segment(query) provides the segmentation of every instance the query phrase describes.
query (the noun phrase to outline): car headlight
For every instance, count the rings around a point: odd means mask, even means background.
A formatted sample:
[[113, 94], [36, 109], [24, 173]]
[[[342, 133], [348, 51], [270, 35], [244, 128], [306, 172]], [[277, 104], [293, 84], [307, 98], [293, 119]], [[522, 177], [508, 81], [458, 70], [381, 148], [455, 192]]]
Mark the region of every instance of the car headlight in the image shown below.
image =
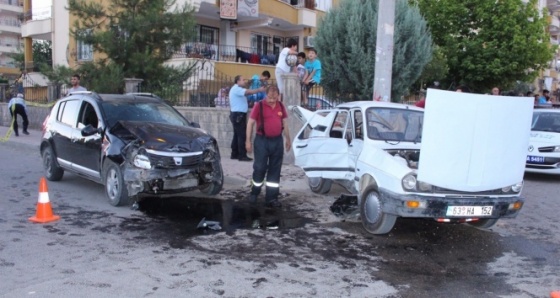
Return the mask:
[[411, 174], [407, 174], [402, 180], [402, 185], [405, 190], [415, 190], [416, 188], [416, 183], [417, 181], [415, 176]]
[[507, 193], [508, 191], [509, 193], [512, 188], [511, 186], [510, 186], [506, 186], [508, 187], [503, 187], [502, 190], [502, 192]]
[[553, 152], [560, 152], [560, 146], [555, 146]]
[[425, 182], [419, 181], [418, 182], [419, 190], [422, 191], [431, 191], [432, 189], [432, 185]]
[[133, 162], [134, 166], [144, 169], [151, 169], [151, 163], [149, 157], [145, 156], [147, 155], [138, 154], [134, 157]]
[[522, 181], [520, 182], [519, 182], [511, 186], [511, 189], [512, 191], [517, 193], [521, 191], [523, 186], [523, 181]]

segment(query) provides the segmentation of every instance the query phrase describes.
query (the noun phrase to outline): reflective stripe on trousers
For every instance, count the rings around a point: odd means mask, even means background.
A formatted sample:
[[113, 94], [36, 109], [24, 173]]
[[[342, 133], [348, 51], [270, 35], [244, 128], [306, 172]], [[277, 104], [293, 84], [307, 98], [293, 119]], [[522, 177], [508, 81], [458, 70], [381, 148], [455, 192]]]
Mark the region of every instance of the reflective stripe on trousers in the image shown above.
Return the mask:
[[274, 138], [267, 138], [263, 136], [257, 135], [254, 141], [254, 152], [253, 175], [252, 179], [253, 183], [251, 194], [256, 195], [260, 194], [262, 186], [266, 178], [266, 193], [265, 197], [266, 201], [272, 201], [278, 199], [279, 191], [279, 183], [282, 163], [284, 150], [283, 145], [283, 140], [282, 136]]

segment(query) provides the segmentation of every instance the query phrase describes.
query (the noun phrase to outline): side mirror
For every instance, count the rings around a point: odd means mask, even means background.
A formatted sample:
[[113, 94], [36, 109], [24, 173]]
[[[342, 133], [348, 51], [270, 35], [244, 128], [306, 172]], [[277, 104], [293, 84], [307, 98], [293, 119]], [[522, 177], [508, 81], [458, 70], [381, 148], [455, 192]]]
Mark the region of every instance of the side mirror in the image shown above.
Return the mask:
[[101, 132], [100, 129], [97, 128], [92, 126], [93, 125], [89, 124], [88, 125], [84, 127], [81, 131], [81, 135], [84, 137], [91, 136], [97, 133], [99, 133]]
[[201, 128], [199, 124], [200, 123], [194, 122], [190, 122], [190, 125], [195, 128]]

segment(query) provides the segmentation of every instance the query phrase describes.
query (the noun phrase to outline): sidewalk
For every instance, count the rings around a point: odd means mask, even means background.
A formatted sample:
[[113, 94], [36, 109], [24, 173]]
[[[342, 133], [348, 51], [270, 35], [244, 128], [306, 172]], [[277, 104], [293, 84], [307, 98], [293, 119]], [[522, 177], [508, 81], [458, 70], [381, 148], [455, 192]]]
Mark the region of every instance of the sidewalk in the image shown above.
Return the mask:
[[[222, 152], [222, 159], [221, 161], [224, 172], [224, 188], [229, 189], [234, 189], [238, 188], [249, 187], [253, 169], [252, 170], [253, 162], [233, 160], [226, 156]], [[310, 192], [304, 172], [300, 168], [293, 165], [283, 164], [280, 185], [281, 192]], [[35, 148], [38, 155], [42, 131], [29, 129], [30, 135], [25, 135], [20, 132], [19, 138], [12, 133], [9, 139], [4, 142], [4, 138], [9, 128], [5, 126], [0, 126], [0, 144], [6, 144], [16, 146], [25, 146]]]

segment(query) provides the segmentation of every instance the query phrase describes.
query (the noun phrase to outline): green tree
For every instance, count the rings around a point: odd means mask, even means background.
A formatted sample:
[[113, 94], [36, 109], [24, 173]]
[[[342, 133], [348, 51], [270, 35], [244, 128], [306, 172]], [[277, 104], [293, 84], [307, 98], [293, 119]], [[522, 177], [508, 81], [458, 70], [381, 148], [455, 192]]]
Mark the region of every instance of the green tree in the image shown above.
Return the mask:
[[[45, 40], [35, 40], [32, 44], [33, 61], [36, 68], [40, 69], [45, 65], [52, 68], [52, 42]], [[17, 68], [24, 69], [24, 54], [23, 50], [19, 47], [18, 51], [9, 55], [14, 61]]]
[[433, 53], [431, 61], [425, 66], [420, 77], [417, 82], [419, 89], [432, 86], [435, 81], [440, 81], [445, 80], [449, 71], [449, 68], [447, 64], [447, 58], [440, 47], [434, 45], [433, 49]]
[[[322, 21], [316, 36], [316, 44], [323, 71], [322, 85], [328, 93], [344, 97], [351, 94], [351, 99], [372, 99], [375, 64], [376, 41], [378, 16], [378, 0], [342, 0], [339, 6], [329, 11]], [[393, 65], [392, 74], [392, 100], [397, 101], [418, 78], [426, 64], [431, 60], [432, 50], [432, 40], [425, 21], [420, 14], [417, 7], [409, 4], [404, 0], [396, 0]]]
[[104, 81], [110, 78], [112, 80], [121, 77], [130, 77], [139, 78], [151, 84], [155, 91], [163, 88], [162, 84], [157, 85], [153, 82], [160, 81], [172, 72], [172, 77], [182, 81], [171, 82], [167, 81], [163, 84], [181, 84], [186, 78], [179, 75], [189, 73], [184, 70], [165, 66], [164, 62], [172, 57], [173, 52], [177, 51], [192, 36], [195, 23], [192, 9], [186, 4], [182, 6], [177, 5], [175, 0], [115, 0], [104, 6], [97, 2], [80, 0], [68, 0], [68, 10], [77, 17], [72, 34], [76, 39], [92, 45], [95, 52], [104, 54], [107, 58], [84, 64], [79, 71], [83, 73], [84, 80], [90, 83], [89, 89], [100, 88], [107, 92], [120, 92], [123, 88], [113, 89], [114, 84], [105, 84]]
[[549, 35], [545, 30], [548, 24], [545, 17], [549, 14], [544, 10], [541, 17], [537, 8], [537, 0], [528, 0], [526, 4], [521, 0], [464, 0], [460, 1], [452, 0], [417, 0], [420, 10], [428, 22], [436, 44], [442, 48], [443, 52], [448, 59], [449, 70], [448, 83], [453, 84], [466, 84], [474, 91], [487, 91], [493, 86], [499, 86], [506, 89], [517, 81], [531, 81], [546, 64], [552, 59], [555, 48], [550, 46]]

